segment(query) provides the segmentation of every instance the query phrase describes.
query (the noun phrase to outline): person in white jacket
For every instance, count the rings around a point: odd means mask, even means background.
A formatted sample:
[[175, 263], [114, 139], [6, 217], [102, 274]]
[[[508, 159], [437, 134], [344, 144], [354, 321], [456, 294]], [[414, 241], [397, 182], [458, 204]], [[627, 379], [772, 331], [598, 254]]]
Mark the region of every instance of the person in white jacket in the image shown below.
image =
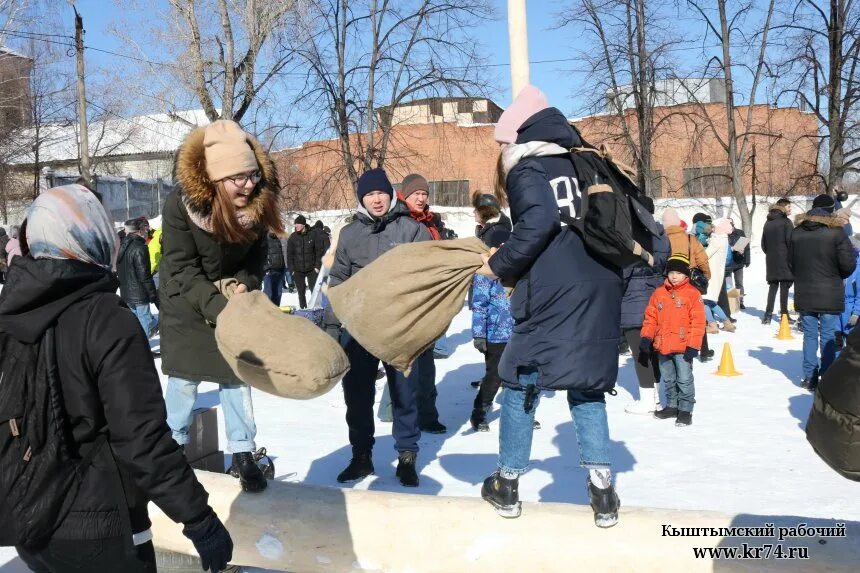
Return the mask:
[[728, 250], [728, 236], [732, 230], [731, 222], [727, 219], [721, 219], [716, 221], [706, 249], [711, 273], [711, 278], [709, 282], [707, 291], [703, 296], [708, 324], [707, 332], [712, 334], [719, 332], [718, 322], [722, 324], [724, 330], [728, 332], [734, 332], [736, 327], [718, 304], [720, 292], [724, 286], [726, 261]]

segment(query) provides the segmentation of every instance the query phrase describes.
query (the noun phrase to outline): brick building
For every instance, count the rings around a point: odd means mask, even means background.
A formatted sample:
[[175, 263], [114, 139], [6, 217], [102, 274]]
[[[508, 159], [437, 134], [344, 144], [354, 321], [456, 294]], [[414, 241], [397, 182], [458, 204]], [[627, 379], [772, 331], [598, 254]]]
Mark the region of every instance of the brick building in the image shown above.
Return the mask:
[[[397, 111], [385, 165], [393, 182], [412, 172], [422, 173], [431, 183], [431, 204], [448, 206], [466, 206], [471, 194], [492, 189], [499, 146], [493, 141], [493, 128], [501, 109], [491, 101], [472, 98], [412, 101]], [[712, 122], [721, 138], [725, 141], [726, 117], [723, 103], [673, 105], [656, 108], [654, 122], [658, 127], [652, 151], [655, 197], [705, 197], [731, 194], [726, 154], [710, 127]], [[816, 184], [818, 123], [814, 116], [796, 109], [756, 105], [752, 111], [750, 146], [745, 167], [744, 189], [752, 194], [754, 170], [756, 194], [761, 197], [810, 193]], [[352, 207], [355, 203], [352, 185], [343, 167], [338, 139], [304, 143], [301, 147], [276, 152], [274, 156], [283, 183], [287, 207], [310, 211]], [[633, 164], [620, 119], [616, 115], [604, 114], [572, 120], [586, 139], [595, 144], [605, 143], [620, 161]], [[738, 132], [744, 132], [748, 107], [737, 109]], [[628, 124], [634, 142], [636, 138], [635, 114], [628, 112]], [[393, 113], [384, 107], [380, 113]]]

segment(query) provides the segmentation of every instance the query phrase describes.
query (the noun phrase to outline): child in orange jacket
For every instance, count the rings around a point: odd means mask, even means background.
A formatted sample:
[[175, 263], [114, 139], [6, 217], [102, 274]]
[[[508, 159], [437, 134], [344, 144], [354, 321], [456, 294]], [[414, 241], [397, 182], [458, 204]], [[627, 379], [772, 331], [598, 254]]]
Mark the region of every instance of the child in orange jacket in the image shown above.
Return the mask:
[[642, 328], [639, 359], [647, 361], [653, 351], [658, 353], [658, 360], [662, 379], [665, 385], [667, 405], [654, 413], [657, 419], [676, 419], [676, 427], [691, 426], [695, 392], [692, 365], [693, 359], [699, 354], [706, 325], [704, 306], [701, 294], [689, 281], [690, 261], [686, 254], [676, 253], [667, 260], [667, 281], [652, 294], [646, 311]]

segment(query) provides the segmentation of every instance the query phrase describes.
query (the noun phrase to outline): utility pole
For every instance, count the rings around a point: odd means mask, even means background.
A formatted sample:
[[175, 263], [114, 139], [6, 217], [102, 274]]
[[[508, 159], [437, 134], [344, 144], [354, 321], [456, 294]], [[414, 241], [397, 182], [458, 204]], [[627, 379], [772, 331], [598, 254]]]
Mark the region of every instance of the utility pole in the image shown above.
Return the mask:
[[82, 18], [73, 5], [75, 13], [75, 35], [77, 59], [77, 89], [79, 124], [80, 128], [79, 159], [81, 175], [85, 180], [88, 186], [92, 188], [92, 181], [88, 141], [88, 133], [85, 88], [83, 26]]
[[529, 72], [528, 39], [526, 9], [526, 0], [508, 0], [508, 21], [512, 86], [512, 99], [516, 98], [522, 89], [530, 83]]

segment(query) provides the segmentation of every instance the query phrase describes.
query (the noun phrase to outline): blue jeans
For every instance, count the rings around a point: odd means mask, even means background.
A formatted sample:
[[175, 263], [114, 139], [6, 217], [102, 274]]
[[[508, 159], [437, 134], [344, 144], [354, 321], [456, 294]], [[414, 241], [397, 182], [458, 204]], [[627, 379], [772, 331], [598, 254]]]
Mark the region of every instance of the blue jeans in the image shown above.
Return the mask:
[[294, 289], [295, 285], [292, 273], [288, 270], [284, 270], [284, 287], [290, 289]]
[[729, 320], [728, 317], [718, 303], [713, 301], [705, 300], [704, 304], [707, 322], [714, 322], [716, 316], [716, 321], [725, 322]]
[[[533, 425], [535, 414], [539, 401], [539, 393], [535, 394], [532, 408], [527, 413], [524, 409], [526, 390], [514, 388], [505, 388], [503, 392], [499, 437], [500, 447], [498, 466], [503, 471], [521, 474], [527, 470], [530, 456], [534, 429]], [[573, 420], [580, 452], [580, 465], [588, 469], [607, 468], [611, 467], [609, 449], [609, 432], [604, 393], [587, 393], [575, 390], [568, 390], [567, 397]], [[538, 383], [539, 372], [532, 368], [523, 368], [518, 372], [518, 381], [525, 389]]]
[[683, 354], [659, 355], [659, 366], [666, 394], [667, 407], [674, 408], [687, 412], [692, 412], [695, 401], [695, 392], [692, 363], [685, 360]]
[[[219, 395], [227, 433], [229, 450], [233, 453], [250, 452], [256, 449], [255, 443], [256, 431], [250, 387], [244, 384], [220, 384]], [[170, 376], [168, 380], [166, 396], [167, 422], [172, 431], [172, 437], [180, 446], [190, 443], [189, 430], [193, 420], [193, 410], [200, 381], [193, 381]]]
[[[821, 375], [826, 371], [836, 358], [835, 332], [839, 329], [840, 321], [840, 315], [836, 314], [812, 313], [800, 312], [800, 318], [803, 329], [803, 374], [805, 379], [812, 376], [817, 368]], [[820, 344], [821, 358], [819, 369], [818, 354]]]
[[278, 271], [270, 270], [264, 275], [262, 290], [266, 295], [276, 306], [280, 306], [284, 280], [283, 271]]
[[153, 334], [158, 323], [158, 319], [152, 315], [149, 303], [145, 304], [137, 305], [131, 305], [131, 309], [139, 321], [147, 337], [150, 338]]

